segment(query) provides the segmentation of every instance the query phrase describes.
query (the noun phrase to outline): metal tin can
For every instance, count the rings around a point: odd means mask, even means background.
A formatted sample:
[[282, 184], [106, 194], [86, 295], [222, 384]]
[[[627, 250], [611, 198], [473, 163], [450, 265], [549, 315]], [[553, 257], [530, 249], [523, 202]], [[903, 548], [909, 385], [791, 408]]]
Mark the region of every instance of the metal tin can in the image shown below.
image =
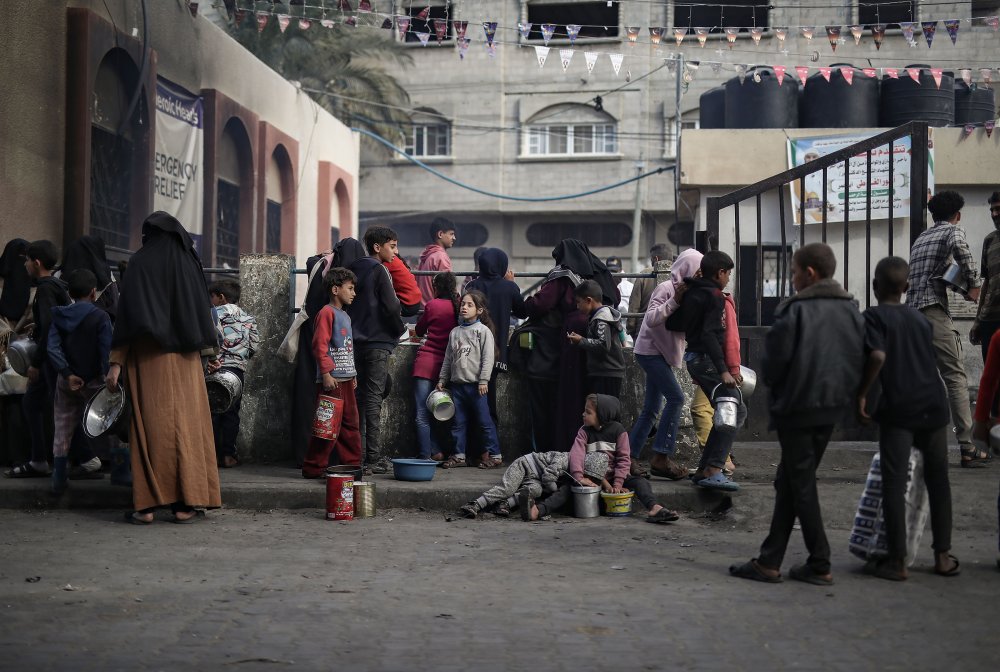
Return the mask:
[[354, 514], [355, 518], [370, 518], [376, 516], [376, 507], [375, 496], [376, 484], [373, 482], [367, 482], [355, 481], [353, 486], [354, 490]]
[[335, 474], [327, 474], [326, 520], [352, 520], [354, 512], [354, 485], [353, 475]]

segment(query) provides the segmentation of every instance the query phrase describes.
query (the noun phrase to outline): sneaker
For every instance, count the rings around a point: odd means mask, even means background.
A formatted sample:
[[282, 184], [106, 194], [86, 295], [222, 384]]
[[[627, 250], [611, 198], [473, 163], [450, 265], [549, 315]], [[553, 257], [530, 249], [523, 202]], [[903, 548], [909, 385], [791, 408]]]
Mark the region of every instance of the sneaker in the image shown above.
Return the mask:
[[376, 474], [385, 474], [390, 471], [391, 465], [387, 458], [379, 458], [370, 465], [371, 473]]
[[469, 503], [462, 505], [458, 510], [457, 514], [461, 517], [468, 519], [474, 519], [478, 516], [479, 510], [478, 506], [473, 502], [469, 502]]

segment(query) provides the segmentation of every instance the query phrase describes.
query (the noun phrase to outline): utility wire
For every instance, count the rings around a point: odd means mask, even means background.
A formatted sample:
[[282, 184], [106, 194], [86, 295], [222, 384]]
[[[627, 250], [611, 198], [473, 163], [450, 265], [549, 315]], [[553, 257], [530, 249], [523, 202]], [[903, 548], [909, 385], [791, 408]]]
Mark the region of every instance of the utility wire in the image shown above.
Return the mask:
[[367, 136], [401, 155], [411, 162], [438, 177], [459, 187], [487, 196], [507, 200], [526, 202], [544, 202], [569, 200], [583, 197], [614, 189], [645, 178], [675, 169], [675, 166], [664, 166], [615, 183], [586, 191], [572, 194], [542, 197], [526, 197], [501, 194], [478, 188], [450, 177], [438, 171], [414, 157], [381, 136], [365, 129], [352, 127], [351, 130]]

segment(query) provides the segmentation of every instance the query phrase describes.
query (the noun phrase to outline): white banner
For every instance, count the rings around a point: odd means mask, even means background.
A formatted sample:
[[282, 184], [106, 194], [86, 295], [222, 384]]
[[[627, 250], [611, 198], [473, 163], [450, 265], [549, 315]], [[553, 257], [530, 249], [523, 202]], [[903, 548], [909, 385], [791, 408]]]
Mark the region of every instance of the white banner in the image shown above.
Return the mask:
[[204, 139], [203, 122], [203, 99], [162, 78], [157, 79], [154, 177], [154, 209], [166, 212], [177, 218], [193, 238], [197, 249], [201, 252], [201, 244], [203, 214], [204, 184], [202, 172]]

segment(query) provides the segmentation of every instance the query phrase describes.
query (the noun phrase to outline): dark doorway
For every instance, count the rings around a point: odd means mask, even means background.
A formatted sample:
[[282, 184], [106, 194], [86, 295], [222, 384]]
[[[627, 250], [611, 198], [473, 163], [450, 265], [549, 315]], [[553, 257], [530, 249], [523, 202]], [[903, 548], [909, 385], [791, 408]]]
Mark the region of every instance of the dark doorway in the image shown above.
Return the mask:
[[239, 217], [240, 187], [221, 179], [217, 181], [218, 197], [218, 206], [216, 234], [216, 263], [220, 266], [238, 267], [239, 261], [239, 251], [240, 226]]
[[[781, 245], [764, 245], [760, 247], [762, 265], [758, 273], [758, 245], [746, 245], [740, 247], [737, 313], [739, 326], [770, 326], [774, 321], [774, 313], [780, 302], [789, 296], [791, 291], [790, 272], [791, 247], [785, 247], [783, 255]], [[758, 303], [760, 307], [760, 319], [758, 323]]]
[[281, 252], [281, 205], [269, 199], [266, 203], [266, 244], [265, 251], [269, 254], [277, 254]]

